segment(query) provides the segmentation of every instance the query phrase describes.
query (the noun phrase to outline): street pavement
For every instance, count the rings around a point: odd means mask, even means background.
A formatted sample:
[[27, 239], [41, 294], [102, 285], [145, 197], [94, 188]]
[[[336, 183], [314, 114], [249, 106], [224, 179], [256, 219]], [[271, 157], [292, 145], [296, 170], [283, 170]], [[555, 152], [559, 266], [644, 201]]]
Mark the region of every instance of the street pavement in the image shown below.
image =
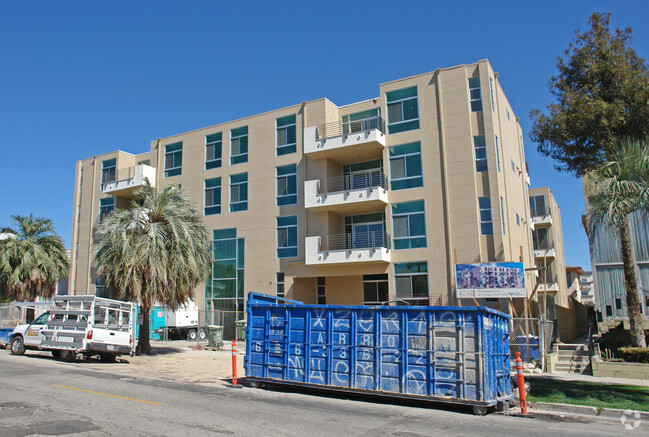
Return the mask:
[[569, 415], [537, 413], [534, 419], [495, 414], [475, 416], [465, 409], [437, 407], [414, 402], [374, 402], [372, 398], [331, 395], [316, 391], [240, 388], [229, 388], [231, 351], [194, 350], [193, 345], [185, 342], [158, 343], [153, 347], [160, 353], [152, 357], [125, 357], [126, 363], [104, 363], [89, 361], [66, 363], [55, 361], [48, 354], [29, 352], [24, 356], [11, 356], [7, 350], [0, 350], [0, 436], [59, 435], [99, 436], [206, 435], [313, 435], [404, 436], [529, 435], [608, 436], [621, 433], [628, 435], [647, 435], [649, 423], [639, 423], [637, 429], [631, 418], [625, 423]]

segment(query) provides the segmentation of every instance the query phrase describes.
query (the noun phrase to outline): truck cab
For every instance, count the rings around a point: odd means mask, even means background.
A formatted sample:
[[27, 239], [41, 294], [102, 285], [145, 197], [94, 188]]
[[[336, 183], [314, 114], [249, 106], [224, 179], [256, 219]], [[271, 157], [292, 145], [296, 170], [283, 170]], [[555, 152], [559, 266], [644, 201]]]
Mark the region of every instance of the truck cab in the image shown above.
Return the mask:
[[12, 354], [23, 354], [26, 349], [38, 350], [41, 343], [44, 337], [41, 331], [45, 328], [47, 322], [50, 316], [49, 312], [45, 312], [38, 317], [30, 324], [19, 325], [15, 327], [10, 339], [11, 351]]

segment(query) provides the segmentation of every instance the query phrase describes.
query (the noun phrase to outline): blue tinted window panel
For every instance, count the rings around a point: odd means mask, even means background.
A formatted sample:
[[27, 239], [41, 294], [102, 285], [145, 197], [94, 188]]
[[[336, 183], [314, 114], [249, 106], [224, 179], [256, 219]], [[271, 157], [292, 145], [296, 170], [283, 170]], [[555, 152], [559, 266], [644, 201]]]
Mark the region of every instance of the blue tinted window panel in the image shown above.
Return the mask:
[[388, 126], [388, 133], [393, 134], [407, 131], [412, 130], [419, 129], [419, 120], [415, 120], [393, 125]]
[[207, 215], [220, 214], [221, 212], [221, 207], [219, 206], [213, 206], [211, 207], [205, 207], [204, 210], [204, 214]]

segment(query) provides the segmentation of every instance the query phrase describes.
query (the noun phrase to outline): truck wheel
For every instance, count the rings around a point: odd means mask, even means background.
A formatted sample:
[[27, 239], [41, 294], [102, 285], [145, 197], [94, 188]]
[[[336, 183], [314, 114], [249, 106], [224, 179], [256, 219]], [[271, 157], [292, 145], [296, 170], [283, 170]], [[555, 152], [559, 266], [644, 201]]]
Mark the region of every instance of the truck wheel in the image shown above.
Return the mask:
[[116, 355], [108, 353], [104, 353], [100, 354], [100, 361], [106, 363], [112, 363], [116, 362]]
[[15, 336], [11, 342], [11, 354], [16, 355], [23, 355], [25, 351], [24, 343], [22, 337], [20, 336]]
[[66, 362], [72, 362], [74, 361], [76, 357], [76, 353], [73, 351], [65, 350], [61, 350], [59, 356], [60, 360]]
[[188, 331], [187, 335], [187, 339], [190, 340], [196, 340], [197, 336], [197, 332], [196, 329], [192, 329]]
[[58, 350], [52, 350], [52, 355], [54, 359], [58, 360], [62, 359], [60, 357], [60, 351]]
[[201, 340], [205, 340], [207, 338], [207, 334], [205, 330], [204, 329], [200, 329], [199, 332], [199, 339]]

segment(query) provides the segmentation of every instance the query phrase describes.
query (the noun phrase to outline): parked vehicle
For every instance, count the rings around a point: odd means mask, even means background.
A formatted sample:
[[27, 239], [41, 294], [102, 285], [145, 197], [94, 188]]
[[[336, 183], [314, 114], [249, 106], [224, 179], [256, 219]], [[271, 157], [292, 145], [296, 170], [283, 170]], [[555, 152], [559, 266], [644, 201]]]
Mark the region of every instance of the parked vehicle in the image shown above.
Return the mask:
[[199, 311], [197, 306], [192, 300], [186, 304], [182, 305], [175, 311], [165, 310], [165, 317], [166, 321], [163, 329], [167, 329], [169, 338], [185, 339], [190, 340], [196, 340], [197, 336], [201, 340], [207, 339], [207, 332], [203, 327], [199, 327]]
[[133, 355], [135, 351], [135, 315], [136, 305], [132, 303], [90, 296], [54, 296], [50, 309], [35, 319], [32, 323], [17, 326], [12, 332], [10, 340], [12, 354], [21, 355], [28, 349], [35, 350], [49, 350], [55, 358], [67, 361], [73, 361], [78, 353], [87, 356], [98, 355], [102, 360], [113, 361], [117, 356], [127, 354]]

